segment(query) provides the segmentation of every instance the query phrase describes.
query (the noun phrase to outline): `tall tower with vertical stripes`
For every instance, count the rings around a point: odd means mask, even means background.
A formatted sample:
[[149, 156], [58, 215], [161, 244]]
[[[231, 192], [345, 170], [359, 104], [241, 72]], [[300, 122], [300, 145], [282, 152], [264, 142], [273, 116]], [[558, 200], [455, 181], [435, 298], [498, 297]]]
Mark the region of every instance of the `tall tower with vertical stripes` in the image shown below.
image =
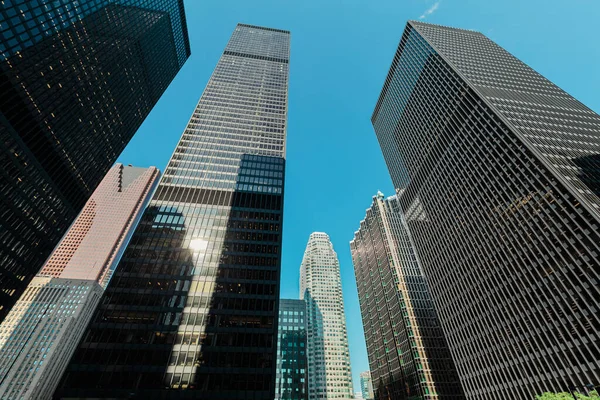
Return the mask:
[[105, 299], [94, 317], [57, 393], [58, 397], [112, 398], [134, 394], [140, 398], [190, 396], [201, 399], [273, 399], [274, 395], [285, 159], [290, 32], [238, 23], [170, 160], [157, 190], [106, 292]]
[[489, 399], [527, 399], [545, 391], [562, 391], [600, 383], [600, 284], [600, 116], [479, 32], [408, 21], [371, 119], [392, 179], [399, 194], [398, 199], [422, 267], [463, 386], [468, 398]]

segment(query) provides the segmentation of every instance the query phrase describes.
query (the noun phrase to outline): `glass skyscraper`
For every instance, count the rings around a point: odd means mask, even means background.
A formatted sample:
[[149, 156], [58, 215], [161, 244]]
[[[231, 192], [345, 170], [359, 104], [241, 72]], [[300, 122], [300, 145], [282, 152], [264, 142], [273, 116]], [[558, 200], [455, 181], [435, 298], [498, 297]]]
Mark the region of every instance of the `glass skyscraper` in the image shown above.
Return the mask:
[[353, 399], [353, 389], [347, 332], [341, 281], [339, 260], [327, 233], [315, 232], [310, 235], [300, 269], [300, 298], [306, 302], [307, 311], [308, 373], [308, 399]]
[[158, 188], [115, 273], [55, 396], [59, 398], [109, 398], [135, 396], [147, 398], [254, 399], [272, 400], [274, 395], [284, 177], [290, 32], [282, 30], [239, 24], [235, 29], [168, 164]]
[[77, 347], [95, 309], [134, 230], [158, 183], [160, 173], [155, 167], [139, 168], [117, 164], [109, 172], [96, 189], [71, 227], [0, 326], [0, 398], [5, 400], [28, 399], [37, 400], [50, 399], [73, 353]]
[[306, 305], [303, 300], [280, 299], [279, 308], [279, 318], [277, 348], [278, 346], [276, 372], [277, 370], [275, 400], [307, 400], [308, 396], [307, 367], [307, 332]]
[[528, 399], [545, 391], [566, 391], [570, 387], [600, 383], [600, 285], [600, 116], [480, 33], [410, 21], [406, 27], [372, 117], [372, 121], [421, 265], [424, 271], [466, 395], [478, 399]]
[[0, 8], [0, 172], [0, 306], [1, 321], [54, 248], [107, 172], [189, 56], [190, 50], [182, 0], [32, 0], [4, 2]]
[[[371, 395], [367, 396], [363, 389], [363, 397], [377, 399], [463, 399], [464, 395], [454, 366], [423, 275], [395, 196], [385, 199], [382, 193], [378, 193], [350, 244], [356, 279], [369, 361], [368, 383], [371, 387]], [[363, 386], [363, 377], [361, 373], [361, 386]]]

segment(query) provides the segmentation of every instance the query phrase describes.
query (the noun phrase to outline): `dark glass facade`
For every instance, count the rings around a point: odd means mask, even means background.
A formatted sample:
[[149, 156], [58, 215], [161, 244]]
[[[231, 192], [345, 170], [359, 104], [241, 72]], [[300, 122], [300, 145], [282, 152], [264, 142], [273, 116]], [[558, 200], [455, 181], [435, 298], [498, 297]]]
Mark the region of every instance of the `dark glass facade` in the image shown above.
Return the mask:
[[0, 321], [5, 316], [52, 250], [181, 67], [190, 54], [182, 0], [126, 0], [118, 1], [98, 0], [66, 1], [33, 0], [25, 1], [16, 0], [3, 4], [0, 10], [0, 171]]
[[464, 395], [428, 289], [395, 196], [385, 199], [378, 193], [350, 244], [368, 353], [374, 396], [376, 400], [391, 399], [463, 399]]
[[600, 202], [598, 189], [600, 146], [600, 117], [479, 32], [408, 22], [371, 120], [393, 181], [399, 193], [399, 201], [467, 397], [482, 399], [528, 399], [545, 391], [565, 391], [571, 386], [600, 383], [600, 312]]
[[158, 188], [115, 272], [102, 301], [56, 393], [55, 398], [171, 398], [272, 400], [274, 395], [284, 179], [289, 47], [289, 31], [238, 24], [168, 164]]
[[281, 299], [279, 305], [279, 321], [277, 345], [276, 386], [275, 400], [306, 400], [308, 395], [307, 366], [307, 332], [306, 305], [304, 300]]

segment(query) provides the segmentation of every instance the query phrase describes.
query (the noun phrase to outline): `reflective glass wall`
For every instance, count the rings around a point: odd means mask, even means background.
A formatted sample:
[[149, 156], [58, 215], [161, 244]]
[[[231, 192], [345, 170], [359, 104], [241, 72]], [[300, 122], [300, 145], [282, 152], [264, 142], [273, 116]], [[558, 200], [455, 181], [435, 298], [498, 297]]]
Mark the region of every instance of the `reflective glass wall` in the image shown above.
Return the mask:
[[299, 300], [281, 299], [279, 310], [279, 324], [277, 342], [277, 366], [276, 387], [275, 400], [306, 400], [308, 395], [307, 366], [307, 332], [306, 305], [303, 300]]
[[108, 287], [102, 302], [56, 394], [58, 398], [84, 397], [105, 398], [135, 395], [140, 397], [273, 400], [274, 392], [285, 159], [289, 46], [289, 31], [238, 24], [169, 162], [159, 186]]
[[189, 56], [190, 52], [182, 0], [81, 0], [76, 2], [64, 0], [4, 1], [0, 9], [0, 175], [0, 279], [0, 320], [4, 317], [48, 256]]

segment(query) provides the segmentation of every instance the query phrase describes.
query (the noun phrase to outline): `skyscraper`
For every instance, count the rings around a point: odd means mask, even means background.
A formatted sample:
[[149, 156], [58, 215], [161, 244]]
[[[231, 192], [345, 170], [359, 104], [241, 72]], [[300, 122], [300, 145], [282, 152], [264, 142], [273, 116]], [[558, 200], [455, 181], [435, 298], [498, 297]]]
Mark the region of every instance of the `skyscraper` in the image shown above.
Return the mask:
[[79, 348], [56, 394], [58, 398], [83, 397], [110, 398], [134, 395], [143, 398], [191, 396], [206, 399], [274, 399], [274, 394], [284, 176], [290, 35], [288, 31], [239, 24], [234, 31], [169, 162], [158, 188], [131, 241]]
[[[383, 194], [378, 193], [350, 244], [356, 279], [371, 372], [366, 372], [372, 395], [363, 397], [373, 399], [408, 399], [412, 398], [429, 399], [458, 399], [465, 398], [454, 366], [423, 275], [395, 196], [384, 200]], [[363, 387], [363, 377], [361, 373], [361, 387]]]
[[182, 0], [81, 0], [74, 2], [67, 0], [6, 1], [0, 8], [0, 136], [0, 210], [0, 308], [0, 322], [47, 258], [119, 155], [189, 56], [190, 52]]
[[110, 278], [158, 182], [159, 173], [156, 168], [138, 168], [117, 164], [109, 172], [92, 195], [75, 221], [38, 274], [32, 281], [0, 327], [0, 399], [49, 399], [76, 348]]
[[353, 395], [353, 390], [346, 323], [341, 283], [340, 268], [338, 259], [328, 235], [320, 232], [315, 232], [310, 235], [300, 269], [300, 296], [306, 303], [307, 310], [308, 344], [308, 399], [351, 399]]
[[374, 394], [372, 380], [371, 376], [370, 371], [365, 371], [360, 373], [360, 379], [361, 395], [364, 400], [374, 400]]
[[306, 305], [303, 300], [280, 299], [279, 308], [279, 319], [277, 344], [278, 348], [277, 355], [275, 400], [307, 400], [308, 396], [307, 367], [307, 332]]
[[600, 383], [600, 319], [598, 314], [600, 294], [600, 183], [600, 119], [598, 115], [480, 33], [410, 21], [406, 27], [372, 117], [373, 123], [417, 253], [425, 274], [464, 389], [469, 398], [494, 399], [529, 399], [538, 392], [567, 390], [571, 386]]

